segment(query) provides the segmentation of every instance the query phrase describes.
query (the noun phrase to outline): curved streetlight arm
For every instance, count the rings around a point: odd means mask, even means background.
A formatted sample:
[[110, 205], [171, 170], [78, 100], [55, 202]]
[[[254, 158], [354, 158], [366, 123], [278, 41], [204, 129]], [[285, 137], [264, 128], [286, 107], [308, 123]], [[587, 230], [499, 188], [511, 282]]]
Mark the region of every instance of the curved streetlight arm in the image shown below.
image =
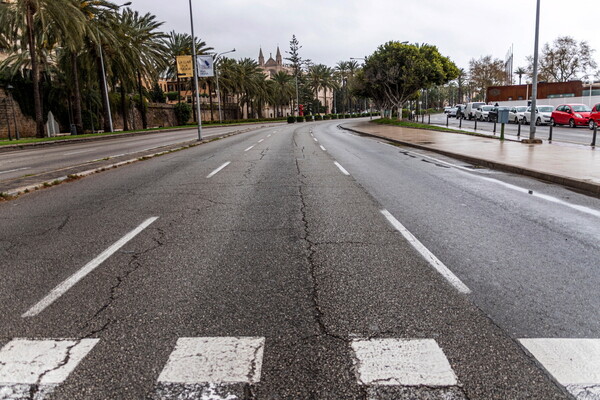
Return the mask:
[[216, 63], [219, 57], [225, 54], [231, 53], [236, 51], [235, 47], [234, 49], [232, 49], [232, 50], [216, 54], [215, 56], [213, 53], [213, 62], [215, 70], [216, 83], [217, 87], [218, 104], [219, 118], [220, 123], [222, 123], [222, 117], [221, 100], [219, 84], [219, 78], [218, 71]]

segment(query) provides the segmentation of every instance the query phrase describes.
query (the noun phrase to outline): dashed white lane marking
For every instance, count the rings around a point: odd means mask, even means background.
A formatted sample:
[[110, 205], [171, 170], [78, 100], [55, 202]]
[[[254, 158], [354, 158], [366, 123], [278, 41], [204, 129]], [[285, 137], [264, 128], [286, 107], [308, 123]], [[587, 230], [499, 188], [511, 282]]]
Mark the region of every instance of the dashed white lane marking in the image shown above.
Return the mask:
[[71, 152], [63, 153], [63, 155], [73, 155], [83, 153], [90, 152], [95, 150], [97, 149], [86, 149], [88, 150], [83, 150], [75, 151]]
[[211, 178], [223, 169], [228, 166], [231, 162], [228, 161], [210, 173], [207, 177], [209, 179]]
[[258, 383], [260, 380], [265, 339], [261, 337], [205, 337], [203, 338], [179, 338], [176, 345], [158, 379], [158, 383], [201, 384], [234, 384], [238, 383], [253, 384]]
[[261, 139], [257, 142], [260, 143], [264, 141], [264, 139]]
[[584, 400], [595, 400], [600, 399], [600, 339], [531, 338], [533, 339], [520, 339], [521, 344], [536, 358], [553, 377], [578, 399]]
[[334, 161], [334, 163], [338, 168], [344, 175], [348, 175], [349, 177], [350, 173], [347, 170], [342, 167], [337, 161]]
[[355, 339], [350, 343], [355, 356], [354, 361], [357, 372], [357, 379], [359, 384], [364, 385], [388, 386], [392, 385], [413, 386], [432, 386], [436, 387], [457, 385], [457, 379], [443, 351], [433, 339]]
[[21, 171], [24, 170], [30, 169], [32, 167], [21, 167], [23, 168], [19, 168], [5, 171], [0, 171], [0, 174], [4, 174], [8, 173]]
[[34, 384], [36, 391], [35, 399], [43, 399], [58, 385], [65, 381], [70, 374], [92, 349], [98, 343], [99, 339], [90, 339], [72, 340], [68, 339], [48, 340], [14, 339], [0, 349], [0, 399], [21, 399], [30, 398], [30, 392]]
[[76, 284], [100, 265], [108, 258], [150, 225], [159, 218], [157, 217], [151, 217], [136, 228], [124, 236], [91, 261], [64, 281], [57, 286], [46, 296], [22, 315], [23, 318], [36, 316], [55, 301], [59, 298]]
[[251, 146], [244, 150], [244, 152], [246, 152], [250, 150], [256, 146], [254, 145]]
[[458, 169], [478, 178], [504, 187], [530, 196], [539, 198], [553, 203], [562, 205], [579, 211], [600, 218], [600, 211], [591, 208], [570, 203], [555, 197], [536, 192], [530, 193], [530, 190], [522, 187], [504, 182], [500, 180], [475, 174], [476, 171], [429, 156], [420, 153], [408, 152], [409, 153], [423, 157], [444, 165]]
[[452, 285], [460, 292], [466, 294], [471, 293], [471, 290], [457, 277], [431, 252], [387, 210], [381, 210], [381, 212], [394, 228], [401, 233], [404, 237], [425, 259], [429, 264], [433, 267]]
[[320, 148], [324, 151], [326, 151], [325, 147], [321, 145], [320, 144]]
[[267, 138], [271, 137], [271, 134], [270, 134], [266, 136], [268, 137]]
[[314, 141], [317, 142], [318, 142], [318, 139], [317, 138], [313, 138]]

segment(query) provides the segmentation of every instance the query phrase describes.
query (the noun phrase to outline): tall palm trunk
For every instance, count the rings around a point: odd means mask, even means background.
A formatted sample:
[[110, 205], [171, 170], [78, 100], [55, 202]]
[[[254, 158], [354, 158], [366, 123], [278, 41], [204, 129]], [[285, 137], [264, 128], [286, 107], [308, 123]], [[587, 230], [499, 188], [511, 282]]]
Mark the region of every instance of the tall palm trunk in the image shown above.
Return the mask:
[[210, 80], [208, 80], [207, 83], [208, 87], [209, 99], [210, 109], [211, 121], [214, 121], [213, 108], [213, 101], [211, 85]]
[[26, 18], [28, 39], [28, 43], [30, 54], [32, 71], [32, 75], [34, 103], [34, 107], [36, 126], [36, 137], [41, 138], [45, 137], [42, 105], [40, 87], [40, 74], [36, 51], [35, 40], [33, 32], [33, 16], [35, 12], [33, 4], [29, 1], [26, 7]]
[[327, 96], [327, 87], [323, 87], [324, 91], [324, 113], [326, 114], [328, 113]]
[[127, 107], [125, 91], [122, 80], [121, 82], [120, 94], [121, 106], [121, 110], [123, 122], [123, 131], [128, 131], [129, 129]]
[[143, 129], [147, 129], [148, 124], [147, 121], [147, 114], [145, 104], [145, 100], [143, 96], [143, 92], [142, 81], [141, 73], [138, 71], [137, 76], [138, 74], [138, 88], [140, 103], [140, 108], [142, 123]]
[[76, 135], [84, 134], [82, 113], [81, 96], [78, 74], [77, 56], [75, 52], [71, 50], [71, 60], [73, 75], [74, 85], [73, 92], [74, 103], [73, 101], [74, 124], [76, 128]]
[[103, 72], [102, 62], [99, 54], [96, 58], [96, 62], [97, 72], [99, 79], [99, 83], [102, 97], [103, 113], [103, 128], [105, 132], [111, 132], [110, 121], [110, 110], [109, 105], [107, 88], [106, 81], [106, 77]]

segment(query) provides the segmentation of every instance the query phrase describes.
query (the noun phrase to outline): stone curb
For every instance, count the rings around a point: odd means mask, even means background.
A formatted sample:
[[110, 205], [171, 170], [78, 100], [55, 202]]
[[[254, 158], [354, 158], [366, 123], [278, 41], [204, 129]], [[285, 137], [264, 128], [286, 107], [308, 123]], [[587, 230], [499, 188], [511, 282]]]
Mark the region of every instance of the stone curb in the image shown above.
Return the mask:
[[[148, 131], [118, 133], [92, 137], [66, 139], [40, 142], [9, 145], [0, 146], [0, 153], [19, 150], [25, 150], [38, 147], [64, 145], [76, 143], [99, 141], [118, 138], [148, 135], [162, 133], [177, 132], [191, 130], [195, 130], [197, 127], [184, 127], [182, 128], [164, 129]], [[202, 127], [205, 129], [209, 129], [229, 127], [250, 126], [261, 125], [264, 127], [265, 125], [287, 123], [286, 121], [277, 122], [246, 123], [248, 124], [232, 124]]]
[[430, 151], [454, 158], [470, 163], [484, 166], [492, 169], [529, 176], [538, 179], [558, 184], [584, 192], [595, 197], [600, 197], [600, 184], [597, 184], [573, 178], [525, 168], [518, 166], [497, 162], [444, 150], [438, 149], [424, 145], [414, 143], [390, 138], [374, 134], [343, 126], [340, 123], [340, 128], [363, 135], [374, 137], [407, 146], [424, 150]]

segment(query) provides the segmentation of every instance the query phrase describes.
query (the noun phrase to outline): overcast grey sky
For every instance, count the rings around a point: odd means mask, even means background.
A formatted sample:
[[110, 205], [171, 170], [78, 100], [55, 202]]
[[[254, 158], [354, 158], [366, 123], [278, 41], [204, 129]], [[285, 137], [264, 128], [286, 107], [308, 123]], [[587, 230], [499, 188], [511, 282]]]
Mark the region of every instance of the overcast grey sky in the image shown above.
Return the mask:
[[[535, 0], [505, 0], [501, 1], [475, 0], [421, 0], [417, 1], [385, 0], [306, 0], [298, 1], [276, 0], [193, 0], [196, 35], [220, 52], [236, 48], [235, 58], [249, 57], [256, 58], [261, 45], [267, 59], [271, 51], [274, 58], [277, 44], [283, 52], [288, 49], [292, 34], [296, 35], [302, 46], [301, 57], [332, 66], [341, 60], [369, 55], [381, 44], [393, 40], [434, 44], [458, 65], [466, 68], [470, 59], [490, 54], [503, 60], [510, 47], [514, 45], [515, 67], [526, 66], [525, 56], [533, 54], [535, 13]], [[578, 0], [574, 1], [542, 0], [540, 43], [550, 42], [560, 35], [570, 35], [579, 41], [586, 40], [596, 50], [595, 57], [600, 65], [600, 37], [597, 25], [598, 11], [598, 0]], [[133, 0], [132, 8], [152, 13], [165, 23], [164, 29], [190, 33], [188, 0]]]

